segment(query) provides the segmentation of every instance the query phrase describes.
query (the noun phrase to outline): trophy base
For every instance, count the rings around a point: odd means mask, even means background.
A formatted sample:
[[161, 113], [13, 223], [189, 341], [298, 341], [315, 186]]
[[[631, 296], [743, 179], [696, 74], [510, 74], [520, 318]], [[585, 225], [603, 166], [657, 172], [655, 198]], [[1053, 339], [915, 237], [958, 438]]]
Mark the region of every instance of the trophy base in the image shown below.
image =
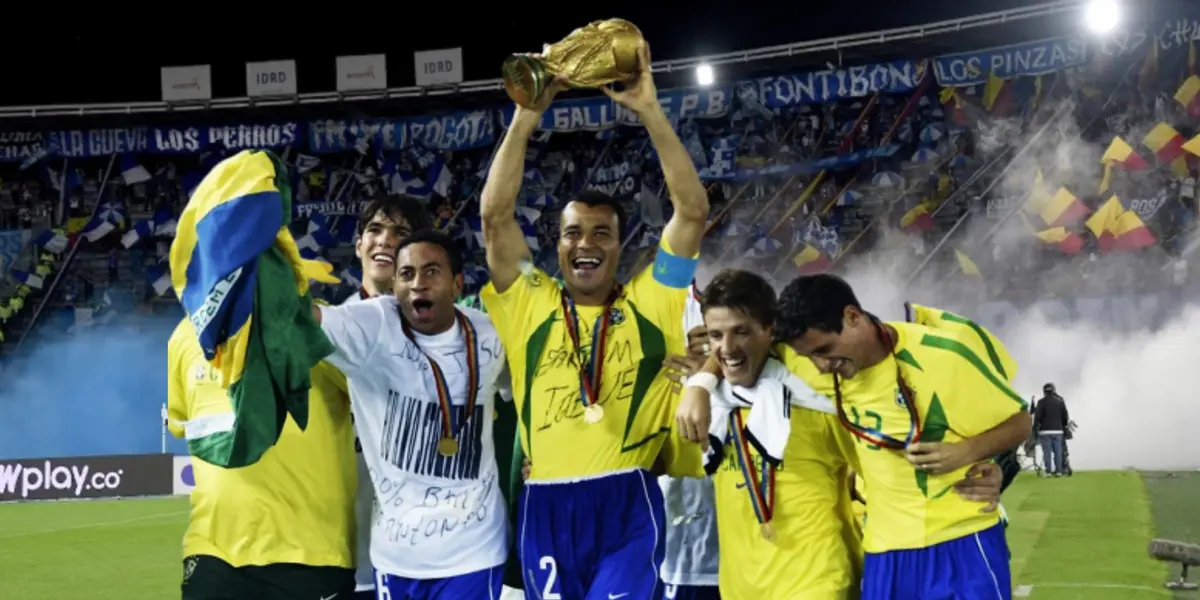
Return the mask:
[[551, 76], [541, 62], [535, 58], [525, 55], [512, 55], [503, 62], [502, 73], [505, 89], [508, 95], [516, 104], [525, 108], [533, 108], [539, 98], [551, 80]]

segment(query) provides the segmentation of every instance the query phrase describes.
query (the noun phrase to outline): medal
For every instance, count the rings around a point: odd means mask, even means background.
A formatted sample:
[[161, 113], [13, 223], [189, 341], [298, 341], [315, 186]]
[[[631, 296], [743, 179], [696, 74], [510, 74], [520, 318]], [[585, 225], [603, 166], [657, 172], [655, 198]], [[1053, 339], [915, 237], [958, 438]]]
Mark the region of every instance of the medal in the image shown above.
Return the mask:
[[894, 450], [903, 450], [909, 445], [920, 441], [922, 429], [913, 391], [908, 386], [902, 376], [899, 359], [895, 355], [893, 341], [882, 323], [872, 317], [872, 321], [876, 326], [880, 341], [889, 348], [896, 366], [896, 378], [899, 391], [898, 395], [909, 415], [910, 427], [906, 438], [902, 440], [888, 435], [882, 431], [860, 425], [850, 420], [845, 412], [843, 398], [840, 386], [840, 377], [835, 373], [833, 374], [836, 410], [841, 424], [853, 435], [869, 444]]
[[459, 450], [459, 443], [456, 438], [462, 431], [476, 408], [480, 375], [478, 339], [473, 323], [461, 312], [456, 310], [456, 319], [463, 335], [466, 352], [467, 378], [467, 397], [460, 422], [453, 423], [452, 398], [443, 371], [436, 361], [422, 350], [416, 340], [409, 325], [401, 314], [402, 328], [407, 338], [413, 343], [426, 359], [432, 375], [440, 410], [442, 435], [437, 444], [437, 452], [444, 457], [454, 456]]
[[447, 437], [440, 440], [438, 444], [438, 451], [442, 456], [449, 457], [457, 454], [459, 447], [458, 441], [453, 438]]
[[603, 420], [604, 414], [603, 407], [596, 404], [588, 405], [584, 410], [584, 421], [590, 424], [595, 424]]
[[774, 527], [769, 523], [763, 523], [760, 528], [760, 532], [763, 539], [769, 542], [775, 543], [776, 539], [776, 533]]
[[590, 354], [587, 361], [583, 360], [580, 350], [580, 338], [578, 313], [574, 302], [565, 288], [560, 291], [560, 299], [564, 315], [564, 322], [567, 333], [572, 343], [574, 355], [579, 364], [580, 372], [580, 400], [584, 407], [584, 421], [590, 424], [599, 423], [603, 418], [604, 412], [599, 403], [601, 399], [600, 393], [611, 309], [614, 302], [621, 296], [621, 286], [617, 283], [607, 298], [594, 326]]
[[776, 466], [764, 456], [760, 456], [761, 470], [756, 469], [754, 457], [751, 453], [751, 445], [746, 431], [741, 409], [734, 409], [729, 418], [729, 426], [736, 448], [738, 461], [756, 518], [760, 524], [760, 533], [764, 540], [774, 543], [777, 537], [776, 531], [771, 523], [774, 511]]

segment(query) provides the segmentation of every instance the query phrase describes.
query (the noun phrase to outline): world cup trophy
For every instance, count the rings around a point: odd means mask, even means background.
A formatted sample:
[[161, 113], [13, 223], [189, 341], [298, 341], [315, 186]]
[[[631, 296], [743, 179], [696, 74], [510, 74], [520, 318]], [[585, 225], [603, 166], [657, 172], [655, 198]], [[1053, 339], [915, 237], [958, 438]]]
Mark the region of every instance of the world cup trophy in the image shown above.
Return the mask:
[[635, 25], [622, 18], [593, 22], [576, 30], [557, 43], [547, 46], [541, 56], [515, 54], [506, 59], [502, 66], [504, 84], [509, 97], [519, 106], [531, 108], [545, 89], [559, 76], [572, 88], [602, 87], [611, 83], [632, 80], [639, 71], [639, 50], [643, 42], [643, 35]]

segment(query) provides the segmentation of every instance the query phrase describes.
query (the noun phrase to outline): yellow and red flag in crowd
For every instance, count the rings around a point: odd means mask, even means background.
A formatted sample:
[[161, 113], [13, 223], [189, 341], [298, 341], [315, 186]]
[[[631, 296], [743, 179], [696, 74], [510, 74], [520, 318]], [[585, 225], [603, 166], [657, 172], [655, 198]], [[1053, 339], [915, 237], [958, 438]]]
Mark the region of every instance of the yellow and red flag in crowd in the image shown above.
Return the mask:
[[793, 262], [799, 270], [801, 275], [811, 275], [823, 273], [832, 265], [832, 261], [822, 252], [810, 244], [805, 243], [804, 248], [793, 257]]
[[1188, 172], [1186, 153], [1183, 147], [1186, 141], [1184, 137], [1176, 130], [1166, 123], [1159, 123], [1143, 138], [1142, 143], [1153, 151], [1160, 164], [1170, 165], [1172, 172], [1177, 176], [1186, 176]]
[[1073, 255], [1079, 252], [1083, 246], [1083, 238], [1077, 234], [1066, 229], [1066, 227], [1055, 227], [1035, 233], [1036, 237], [1046, 243], [1055, 247], [1065, 254], [1069, 255]]
[[1048, 227], [1062, 227], [1074, 225], [1088, 215], [1091, 211], [1082, 201], [1064, 187], [1060, 187], [1057, 193], [1052, 197], [1041, 207], [1039, 214]]
[[1112, 196], [1088, 220], [1086, 225], [1098, 240], [1101, 251], [1142, 249], [1157, 243], [1157, 239], [1141, 219], [1136, 212], [1125, 208], [1117, 196]]
[[1101, 158], [1105, 168], [1102, 181], [1100, 185], [1100, 194], [1106, 192], [1111, 185], [1111, 175], [1113, 166], [1129, 171], [1138, 171], [1150, 169], [1149, 163], [1143, 158], [1122, 138], [1117, 135], [1112, 141]]
[[935, 225], [933, 219], [931, 209], [928, 202], [922, 202], [915, 207], [904, 214], [901, 219], [900, 224], [902, 230], [907, 233], [914, 233], [927, 232], [933, 229]]
[[1191, 119], [1200, 119], [1200, 76], [1193, 74], [1185, 80], [1174, 96], [1174, 99], [1181, 104]]

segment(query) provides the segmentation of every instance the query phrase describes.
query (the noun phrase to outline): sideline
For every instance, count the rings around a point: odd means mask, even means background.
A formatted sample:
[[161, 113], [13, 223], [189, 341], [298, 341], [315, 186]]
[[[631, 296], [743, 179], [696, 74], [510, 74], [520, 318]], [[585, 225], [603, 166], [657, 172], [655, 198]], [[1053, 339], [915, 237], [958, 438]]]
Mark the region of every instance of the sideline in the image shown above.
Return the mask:
[[1115, 589], [1147, 592], [1158, 595], [1173, 597], [1172, 593], [1164, 588], [1159, 588], [1144, 586], [1120, 584], [1051, 582], [1014, 586], [1013, 597], [1031, 597], [1035, 588], [1086, 589]]

